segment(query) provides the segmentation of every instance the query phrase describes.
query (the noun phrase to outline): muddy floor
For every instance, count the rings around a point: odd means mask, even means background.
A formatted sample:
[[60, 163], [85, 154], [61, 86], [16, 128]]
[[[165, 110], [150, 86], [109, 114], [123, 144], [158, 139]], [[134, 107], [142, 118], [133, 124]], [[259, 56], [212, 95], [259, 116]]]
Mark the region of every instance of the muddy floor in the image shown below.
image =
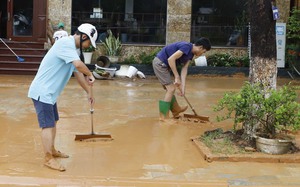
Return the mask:
[[[7, 186], [16, 186], [20, 185], [33, 186], [186, 186], [231, 186], [272, 185], [300, 185], [300, 164], [294, 164], [248, 163], [217, 162], [209, 163], [203, 160], [198, 150], [189, 138], [199, 135], [207, 130], [223, 127], [230, 130], [232, 124], [230, 120], [220, 123], [215, 121], [216, 114], [212, 111], [212, 107], [222, 96], [225, 91], [238, 91], [247, 77], [189, 77], [187, 81], [187, 88], [186, 95], [198, 114], [210, 116], [211, 123], [195, 123], [179, 121], [173, 124], [166, 124], [158, 121], [158, 100], [163, 98], [164, 92], [157, 80], [153, 77], [134, 80], [117, 78], [113, 80], [97, 80], [94, 85], [94, 92], [96, 100], [94, 115], [94, 131], [104, 133], [110, 133], [114, 139], [113, 141], [92, 141], [78, 142], [74, 140], [76, 134], [90, 133], [91, 119], [86, 95], [73, 77], [58, 100], [58, 107], [60, 115], [57, 132], [56, 147], [71, 156], [67, 159], [60, 159], [61, 163], [68, 169], [64, 172], [51, 170], [43, 166], [43, 154], [39, 129], [32, 102], [27, 96], [27, 90], [34, 76], [18, 76], [0, 75], [0, 185]], [[277, 84], [282, 85], [288, 83], [290, 79], [279, 79]], [[178, 101], [181, 105], [186, 104], [183, 98], [178, 97]], [[190, 109], [186, 113], [193, 113]]]

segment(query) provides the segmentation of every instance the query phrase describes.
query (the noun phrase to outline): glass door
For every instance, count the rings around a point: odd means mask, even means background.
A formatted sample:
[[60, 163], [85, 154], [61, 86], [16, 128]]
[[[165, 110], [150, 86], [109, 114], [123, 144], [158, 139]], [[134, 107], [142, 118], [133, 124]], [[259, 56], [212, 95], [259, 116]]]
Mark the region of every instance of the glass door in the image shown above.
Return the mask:
[[7, 11], [8, 15], [7, 20], [7, 38], [17, 41], [46, 41], [46, 18], [47, 0], [8, 0], [7, 7]]
[[13, 12], [12, 16], [13, 26], [13, 36], [32, 36], [32, 29], [33, 7], [33, 0], [25, 0], [27, 1], [21, 0], [14, 0]]

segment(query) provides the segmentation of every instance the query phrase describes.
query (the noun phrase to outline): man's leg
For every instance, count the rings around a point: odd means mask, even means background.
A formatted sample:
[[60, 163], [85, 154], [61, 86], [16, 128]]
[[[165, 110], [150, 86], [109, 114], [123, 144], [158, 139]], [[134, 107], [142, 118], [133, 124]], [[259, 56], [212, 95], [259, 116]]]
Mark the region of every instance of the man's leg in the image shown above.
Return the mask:
[[164, 99], [159, 101], [159, 105], [160, 119], [162, 121], [164, 121], [169, 118], [170, 104], [172, 97], [173, 96], [175, 91], [175, 87], [174, 85], [171, 77], [169, 68], [159, 59], [156, 57], [155, 57], [152, 63], [154, 72], [159, 81], [166, 91]]
[[56, 133], [56, 129], [57, 121], [55, 122], [55, 126], [56, 127], [52, 128], [52, 135], [53, 133], [52, 140], [52, 156], [54, 157], [65, 158], [69, 158], [69, 156], [59, 151], [55, 148], [55, 143]]
[[53, 128], [49, 127], [50, 128], [42, 128], [42, 132], [41, 134], [42, 138], [42, 142], [44, 150], [45, 155], [52, 155], [53, 139]]
[[175, 86], [172, 84], [168, 84], [170, 85], [165, 85], [164, 87], [166, 91], [166, 92], [163, 102], [161, 99], [159, 102], [160, 120], [162, 121], [166, 121], [164, 120], [169, 119], [169, 113], [171, 105], [172, 96], [174, 95], [175, 90]]
[[49, 127], [51, 128], [43, 128], [42, 131], [42, 142], [44, 150], [45, 156], [45, 161], [44, 165], [52, 169], [58, 170], [61, 171], [65, 171], [65, 168], [54, 158], [52, 154], [53, 154], [52, 149], [54, 145], [53, 144], [53, 139], [54, 135], [53, 132], [53, 128]]
[[165, 98], [164, 96], [164, 101], [169, 102], [171, 102], [173, 96], [175, 92], [176, 88], [174, 84], [168, 84], [170, 85], [165, 85], [166, 91]]
[[56, 122], [58, 118], [58, 114], [57, 112], [56, 105], [53, 105], [41, 102], [33, 99], [33, 101], [36, 111], [39, 124], [40, 128], [42, 129], [41, 134], [42, 143], [45, 155], [45, 160], [44, 165], [52, 169], [58, 170], [61, 171], [65, 171], [65, 168], [53, 157], [53, 153], [52, 149], [54, 145], [55, 135], [56, 129], [55, 131]]

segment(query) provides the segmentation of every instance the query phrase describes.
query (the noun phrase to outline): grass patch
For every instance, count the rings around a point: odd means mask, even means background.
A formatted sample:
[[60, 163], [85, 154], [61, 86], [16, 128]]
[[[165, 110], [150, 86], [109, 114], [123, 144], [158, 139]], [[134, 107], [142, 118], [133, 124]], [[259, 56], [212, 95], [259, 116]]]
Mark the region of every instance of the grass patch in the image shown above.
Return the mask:
[[212, 131], [208, 133], [204, 133], [203, 135], [199, 137], [199, 141], [203, 142], [210, 150], [212, 153], [223, 154], [237, 154], [246, 153], [246, 152], [243, 147], [238, 146], [232, 137], [232, 133], [223, 133], [223, 131], [219, 130], [215, 130], [217, 131]]

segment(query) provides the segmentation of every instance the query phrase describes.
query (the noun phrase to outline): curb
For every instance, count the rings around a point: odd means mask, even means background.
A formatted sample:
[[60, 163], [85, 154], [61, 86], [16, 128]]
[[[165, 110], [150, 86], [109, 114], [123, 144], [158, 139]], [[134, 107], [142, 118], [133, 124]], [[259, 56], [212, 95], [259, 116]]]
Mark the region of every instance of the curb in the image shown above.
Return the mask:
[[[249, 76], [249, 67], [217, 67], [207, 66], [203, 67], [197, 66], [190, 66], [188, 69], [188, 74], [191, 75], [207, 75], [214, 76], [212, 75], [227, 76], [233, 76], [237, 74], [242, 74], [245, 76]], [[152, 64], [123, 64], [126, 65], [133, 66], [146, 75], [154, 75]], [[286, 78], [290, 78], [290, 76], [287, 69], [278, 68], [277, 76], [279, 77]], [[113, 63], [115, 64], [110, 63], [110, 68], [112, 68], [116, 67], [117, 69], [118, 70], [122, 64]], [[93, 65], [89, 65], [89, 69], [94, 68]]]
[[276, 155], [272, 155], [259, 152], [255, 152], [255, 154], [235, 154], [231, 155], [221, 154], [213, 154], [205, 144], [198, 140], [197, 141], [198, 137], [192, 137], [191, 139], [195, 144], [198, 148], [202, 157], [208, 162], [218, 161], [237, 162], [249, 162], [270, 163], [300, 163], [300, 154], [292, 154]]
[[[249, 67], [217, 67], [207, 66], [203, 67], [197, 66], [190, 66], [188, 69], [188, 75], [197, 75], [218, 76], [225, 76], [244, 75], [245, 77], [249, 76]], [[152, 65], [153, 64], [123, 64], [111, 63], [109, 67], [110, 68], [117, 68], [117, 70], [119, 70], [121, 65], [124, 65], [133, 66], [146, 75], [154, 75], [154, 71]], [[284, 78], [291, 78], [289, 73], [287, 69], [278, 68], [277, 77]], [[86, 64], [87, 66], [90, 70], [94, 70], [96, 65], [92, 64]]]

